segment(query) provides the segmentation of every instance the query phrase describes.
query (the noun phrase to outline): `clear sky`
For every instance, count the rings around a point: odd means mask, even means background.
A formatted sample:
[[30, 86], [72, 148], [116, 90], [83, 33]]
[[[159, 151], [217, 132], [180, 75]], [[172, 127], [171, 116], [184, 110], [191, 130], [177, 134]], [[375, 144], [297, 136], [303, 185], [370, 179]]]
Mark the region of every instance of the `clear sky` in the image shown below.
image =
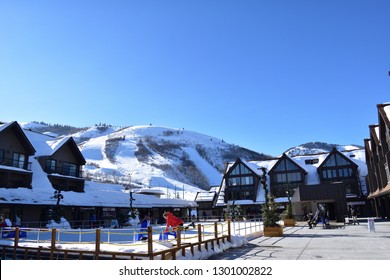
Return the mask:
[[82, 127], [102, 122], [120, 126], [151, 124], [191, 130], [220, 138], [227, 142], [276, 156], [293, 146], [313, 141], [319, 141], [337, 144], [363, 144], [363, 139], [369, 137], [368, 126], [378, 121], [376, 104], [390, 101], [390, 78], [387, 73], [390, 69], [390, 1], [386, 0], [317, 0], [278, 0], [210, 0], [188, 1], [155, 0], [135, 1], [131, 0], [0, 1], [0, 120], [25, 122], [30, 121], [65, 124]]

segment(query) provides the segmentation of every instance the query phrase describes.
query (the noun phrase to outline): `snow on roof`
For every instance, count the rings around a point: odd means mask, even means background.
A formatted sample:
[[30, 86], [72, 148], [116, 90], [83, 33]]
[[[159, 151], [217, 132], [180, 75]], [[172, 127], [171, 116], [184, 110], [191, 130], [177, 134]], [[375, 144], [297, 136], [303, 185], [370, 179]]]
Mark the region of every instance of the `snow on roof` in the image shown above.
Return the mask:
[[209, 202], [213, 201], [216, 194], [216, 192], [214, 191], [210, 191], [208, 192], [198, 192], [197, 196], [196, 197], [196, 201], [199, 202]]
[[55, 141], [51, 141], [47, 143], [51, 146], [52, 151], [51, 155], [52, 155], [58, 151], [58, 149], [59, 149], [66, 143], [68, 142], [71, 137], [65, 137], [63, 138], [58, 140], [58, 139]]

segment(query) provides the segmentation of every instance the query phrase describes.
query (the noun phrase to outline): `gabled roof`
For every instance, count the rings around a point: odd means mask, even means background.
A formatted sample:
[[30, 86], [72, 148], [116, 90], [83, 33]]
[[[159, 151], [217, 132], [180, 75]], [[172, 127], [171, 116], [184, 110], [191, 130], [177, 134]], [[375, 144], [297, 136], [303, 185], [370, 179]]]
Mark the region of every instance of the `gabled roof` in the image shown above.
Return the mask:
[[357, 167], [357, 164], [355, 163], [350, 159], [340, 152], [335, 148], [333, 148], [333, 149], [323, 161], [319, 166], [318, 168], [322, 168], [330, 158], [331, 157], [336, 154], [340, 156], [352, 165], [356, 167]]
[[74, 155], [77, 159], [80, 164], [84, 165], [86, 162], [86, 161], [73, 138], [74, 137], [64, 137], [64, 138], [60, 140], [55, 142], [51, 145], [52, 151], [51, 156], [55, 154], [56, 152], [62, 148], [67, 145], [71, 150]]
[[298, 168], [298, 170], [302, 171], [305, 174], [307, 174], [306, 170], [299, 165], [299, 164], [294, 161], [284, 153], [279, 159], [268, 172], [268, 173], [272, 173], [277, 166], [284, 160], [286, 160], [290, 162]]
[[235, 162], [231, 163], [228, 164], [226, 169], [225, 171], [225, 175], [231, 172], [235, 167], [237, 165], [241, 163], [245, 165], [250, 171], [256, 175], [260, 176], [261, 172], [259, 170], [259, 166], [251, 162], [246, 161], [239, 158], [237, 158], [237, 159]]
[[197, 192], [195, 199], [196, 202], [210, 202], [214, 201], [216, 194], [216, 192], [214, 191], [204, 191], [202, 192]]
[[28, 155], [34, 155], [36, 151], [24, 132], [22, 128], [20, 126], [16, 121], [12, 121], [14, 122], [7, 123], [0, 126], [0, 133], [8, 130], [12, 130], [17, 137], [22, 143], [22, 144], [25, 148]]

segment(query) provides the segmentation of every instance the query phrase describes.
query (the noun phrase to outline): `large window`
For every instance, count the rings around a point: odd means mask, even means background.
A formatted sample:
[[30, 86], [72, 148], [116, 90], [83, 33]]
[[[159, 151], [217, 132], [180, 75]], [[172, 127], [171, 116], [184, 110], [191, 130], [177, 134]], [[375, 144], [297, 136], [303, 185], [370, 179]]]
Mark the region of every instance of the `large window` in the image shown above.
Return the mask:
[[351, 163], [349, 162], [344, 158], [338, 154], [332, 154], [324, 164], [322, 168], [321, 174], [322, 179], [332, 181], [337, 180], [341, 180], [355, 177]]
[[273, 172], [273, 184], [283, 184], [288, 183], [301, 182], [302, 180], [302, 173], [299, 168], [299, 167], [289, 160], [285, 158], [285, 159], [281, 160]]
[[324, 165], [324, 167], [344, 166], [349, 165], [351, 164], [346, 160], [346, 159], [342, 157], [338, 154], [334, 154], [330, 156], [327, 161]]
[[48, 159], [47, 158], [45, 165], [45, 169], [47, 173], [51, 173], [56, 172], [56, 160]]
[[237, 164], [235, 168], [231, 171], [230, 175], [238, 175], [251, 174], [251, 172], [245, 165], [241, 164]]
[[298, 182], [299, 182], [302, 180], [302, 176], [300, 172], [291, 172], [289, 173], [275, 173], [274, 176], [274, 183], [278, 184], [279, 183]]
[[227, 182], [228, 188], [227, 192], [227, 196], [228, 200], [245, 200], [250, 199], [254, 200], [257, 189], [255, 186], [255, 180], [253, 172], [247, 167], [243, 163], [239, 163], [228, 173]]
[[76, 165], [71, 163], [64, 162], [62, 165], [63, 165], [63, 171], [64, 175], [67, 175], [76, 177], [77, 173], [76, 175]]
[[243, 185], [253, 185], [253, 176], [246, 176], [242, 177], [230, 177], [229, 180], [229, 184], [230, 186]]
[[14, 153], [13, 156], [13, 161], [12, 166], [22, 168], [26, 167], [25, 166], [25, 155], [23, 154], [18, 153]]

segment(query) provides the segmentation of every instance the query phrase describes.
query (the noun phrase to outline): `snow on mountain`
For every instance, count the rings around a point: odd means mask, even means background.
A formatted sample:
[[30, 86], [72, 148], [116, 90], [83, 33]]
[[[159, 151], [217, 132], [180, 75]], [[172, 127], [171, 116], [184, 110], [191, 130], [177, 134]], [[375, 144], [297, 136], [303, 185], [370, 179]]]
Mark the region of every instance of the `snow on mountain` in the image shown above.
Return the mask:
[[[210, 186], [215, 186], [221, 183], [226, 163], [235, 161], [238, 157], [244, 160], [265, 160], [272, 157], [252, 151], [236, 145], [229, 144], [218, 138], [187, 130], [160, 126], [146, 125], [119, 127], [104, 124], [86, 128], [77, 128], [69, 126], [35, 123], [22, 123], [23, 128], [49, 135], [57, 135], [53, 140], [53, 144], [61, 138], [73, 136], [87, 162], [84, 168], [84, 175], [88, 181], [92, 181], [123, 185], [128, 189], [152, 188], [161, 190], [166, 198], [182, 198], [190, 200], [194, 199], [196, 192], [203, 190], [209, 190]], [[335, 147], [341, 151], [363, 148], [356, 145], [337, 145], [320, 142], [311, 142], [288, 149], [285, 153], [290, 156], [324, 153], [330, 152]]]
[[[123, 127], [118, 127], [106, 125], [96, 125], [89, 128], [77, 129], [72, 127], [56, 125], [53, 133], [52, 126], [43, 123], [23, 123], [22, 127], [45, 134], [60, 134], [55, 140], [70, 136], [74, 138], [87, 162], [84, 168], [84, 176], [89, 180], [108, 183], [120, 184], [132, 189], [149, 188], [158, 188], [165, 194], [161, 197], [175, 198], [194, 199], [196, 192], [209, 189], [210, 185], [220, 185], [226, 162], [235, 160], [239, 157], [249, 160], [254, 159], [264, 159], [269, 157], [235, 145], [229, 144], [220, 139], [195, 132], [182, 129], [178, 129], [159, 126], [146, 125]], [[61, 133], [60, 127], [65, 127], [65, 133]], [[76, 131], [71, 134], [67, 134], [68, 131]]]
[[288, 155], [289, 156], [293, 156], [304, 155], [313, 154], [326, 153], [330, 152], [333, 148], [335, 148], [340, 151], [346, 151], [360, 149], [364, 148], [362, 146], [354, 145], [346, 145], [330, 144], [322, 142], [309, 142], [289, 149], [284, 153]]

